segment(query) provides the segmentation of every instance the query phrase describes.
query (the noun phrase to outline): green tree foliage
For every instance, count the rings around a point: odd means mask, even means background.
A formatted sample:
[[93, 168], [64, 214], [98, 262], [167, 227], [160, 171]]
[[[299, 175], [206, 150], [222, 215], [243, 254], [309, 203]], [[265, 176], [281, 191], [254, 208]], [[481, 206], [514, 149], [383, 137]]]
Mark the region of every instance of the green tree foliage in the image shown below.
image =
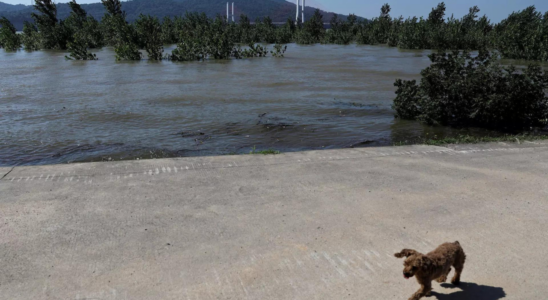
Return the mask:
[[276, 29], [271, 18], [267, 16], [267, 17], [263, 18], [262, 21], [258, 20], [256, 27], [258, 37], [257, 37], [260, 42], [262, 42], [272, 44], [276, 42], [277, 38], [276, 33]]
[[120, 24], [118, 35], [118, 39], [115, 46], [116, 60], [141, 60], [142, 56], [136, 41], [137, 39], [134, 27], [124, 22], [124, 24]]
[[19, 37], [16, 32], [16, 29], [8, 19], [3, 16], [0, 20], [0, 48], [4, 48], [7, 51], [17, 51], [21, 46], [21, 41]]
[[244, 14], [240, 15], [238, 30], [236, 34], [237, 39], [240, 43], [247, 44], [255, 42], [259, 40], [255, 26], [252, 25], [250, 19]]
[[95, 18], [91, 16], [87, 16], [86, 20], [83, 24], [81, 31], [80, 29], [80, 34], [84, 35], [84, 38], [87, 44], [88, 48], [100, 48], [104, 46], [105, 42], [103, 32], [100, 24]]
[[175, 23], [172, 19], [168, 17], [164, 17], [162, 24], [161, 33], [161, 37], [163, 44], [173, 44], [177, 42], [177, 37]]
[[[227, 23], [224, 17], [218, 16], [214, 19], [209, 19], [205, 14], [189, 13], [183, 18], [177, 19], [174, 22], [175, 34], [179, 40], [177, 48], [173, 50], [171, 54], [166, 55], [166, 58], [173, 61], [191, 61], [211, 59], [216, 59], [264, 57], [270, 52], [266, 47], [255, 44], [256, 40], [260, 40], [257, 28], [251, 24], [246, 16], [242, 14], [239, 25]], [[285, 50], [280, 47], [280, 52], [275, 48], [275, 52], [271, 52], [273, 56], [282, 57]], [[243, 50], [238, 43], [248, 39], [251, 40]], [[268, 20], [262, 22], [262, 26], [269, 27], [272, 21]], [[269, 28], [264, 28], [264, 32], [268, 32]]]
[[[296, 26], [291, 18], [283, 26], [274, 26], [272, 19], [278, 20], [280, 15], [276, 14], [257, 19], [254, 25], [246, 15], [241, 15], [237, 25], [222, 18], [232, 42], [247, 45], [251, 43], [285, 43], [296, 42], [302, 44], [326, 43], [347, 44], [355, 42], [361, 44], [383, 44], [404, 49], [460, 49], [473, 50], [486, 49], [497, 50], [505, 58], [548, 61], [548, 13], [542, 14], [532, 6], [512, 14], [499, 24], [492, 24], [486, 16], [479, 16], [480, 9], [476, 6], [472, 7], [467, 15], [459, 19], [452, 16], [446, 17], [446, 4], [442, 2], [431, 10], [427, 18], [412, 17], [405, 19], [401, 17], [391, 18], [391, 6], [385, 3], [381, 8], [379, 16], [371, 20], [359, 20], [354, 14], [345, 18], [338, 15], [330, 18], [330, 29], [325, 31], [322, 13], [318, 10], [303, 24], [299, 19]], [[89, 15], [101, 13], [95, 5], [89, 5], [94, 10], [88, 14], [73, 1], [67, 5], [59, 4], [63, 9], [60, 15], [67, 16], [67, 8], [70, 7], [70, 15], [64, 20], [58, 17], [57, 7], [52, 0], [34, 0], [36, 12], [32, 14], [39, 36], [28, 25], [26, 32], [21, 38], [26, 49], [66, 49], [69, 43], [74, 40], [74, 35], [77, 31], [87, 43], [89, 48], [101, 47], [105, 44], [120, 48], [121, 57], [136, 59], [140, 57], [137, 50], [144, 45], [139, 32], [128, 22], [120, 0], [102, 0], [103, 7], [107, 12], [99, 23]], [[161, 27], [161, 39], [163, 44], [173, 44], [184, 42], [181, 37], [189, 37], [187, 31], [200, 32], [196, 27], [207, 27], [213, 20], [205, 14], [188, 14], [184, 17], [169, 18], [165, 12]], [[129, 21], [136, 21], [139, 10], [159, 6], [159, 0], [135, 0], [124, 4], [133, 7]], [[205, 10], [211, 5], [191, 1], [194, 8], [198, 10]], [[184, 1], [171, 4], [172, 9], [180, 9], [185, 5], [191, 5]], [[259, 11], [246, 9], [255, 17]], [[18, 19], [15, 25], [21, 26], [22, 20]], [[275, 5], [269, 2], [266, 6]]]
[[[72, 34], [72, 35], [77, 34], [79, 35], [79, 39], [86, 44], [88, 48], [101, 48], [104, 44], [103, 32], [102, 31], [99, 22], [93, 17], [88, 15], [84, 9], [73, 0], [68, 3], [71, 9], [71, 12], [69, 16], [64, 22], [64, 24]], [[73, 35], [72, 40], [75, 39]]]
[[429, 124], [435, 124], [455, 126], [472, 126], [490, 128], [501, 130], [518, 130], [544, 126], [543, 122], [548, 116], [548, 97], [546, 93], [548, 86], [548, 73], [543, 72], [539, 65], [531, 65], [522, 72], [518, 72], [514, 66], [502, 67], [493, 59], [488, 51], [482, 51], [475, 57], [464, 51], [455, 51], [449, 53], [445, 52], [430, 54], [432, 65], [421, 72], [422, 78], [419, 85], [414, 81], [396, 80], [395, 85], [397, 89], [393, 107], [397, 111], [397, 116], [406, 119], [416, 119]]
[[390, 16], [391, 6], [385, 3], [381, 8], [381, 12], [379, 17], [372, 20], [371, 21], [365, 20], [360, 25], [357, 30], [357, 35], [356, 39], [359, 44], [385, 44], [389, 43], [388, 39], [391, 32], [392, 27], [393, 23]]
[[120, 33], [120, 28], [126, 25], [125, 18], [125, 14], [122, 10], [121, 4], [119, 0], [101, 0], [104, 6], [106, 11], [102, 19], [101, 24], [103, 34], [106, 45], [114, 46], [119, 43], [121, 38]]
[[296, 27], [294, 21], [290, 19], [288, 19], [285, 24], [276, 30], [276, 42], [280, 44], [284, 44], [291, 43], [292, 41], [296, 31]]
[[82, 9], [80, 5], [74, 0], [68, 3], [72, 11], [69, 17], [63, 22], [66, 32], [71, 34], [69, 41], [67, 43], [68, 50], [70, 51], [70, 56], [66, 56], [67, 59], [86, 60], [96, 60], [95, 54], [91, 54], [87, 49], [102, 46], [103, 41], [102, 39], [102, 35], [97, 22], [93, 17], [88, 17], [86, 11]]
[[353, 26], [352, 21], [345, 21], [339, 19], [338, 15], [334, 15], [330, 21], [331, 30], [327, 31], [325, 36], [324, 43], [337, 44], [349, 44], [354, 41], [355, 35], [353, 32]]
[[255, 45], [253, 43], [249, 44], [248, 48], [243, 50], [239, 49], [237, 51], [235, 54], [236, 58], [264, 57], [268, 54], [268, 52], [267, 48], [260, 45]]
[[126, 22], [125, 18], [126, 14], [122, 10], [122, 6], [120, 0], [101, 0], [106, 10], [102, 23], [105, 40], [108, 44], [114, 46], [116, 55], [116, 60], [141, 60], [141, 55], [138, 45], [139, 38], [134, 27]]
[[57, 18], [57, 8], [53, 0], [35, 0], [34, 9], [40, 13], [32, 13], [32, 17], [34, 20], [40, 33], [42, 43], [41, 48], [48, 49], [67, 49], [67, 44], [71, 37], [71, 33], [69, 28], [65, 26], [63, 21], [59, 22]]
[[[98, 58], [88, 50], [106, 45], [114, 47], [117, 60], [141, 60], [141, 49], [146, 51], [150, 60], [158, 60], [166, 58], [176, 61], [257, 57], [263, 57], [269, 54], [276, 57], [283, 57], [287, 48], [282, 45], [293, 41], [298, 29], [289, 18], [284, 26], [276, 27], [270, 17], [263, 18], [252, 24], [247, 16], [242, 15], [238, 24], [230, 23], [222, 17], [210, 18], [205, 14], [187, 13], [184, 17], [166, 18], [161, 22], [155, 17], [141, 15], [134, 24], [128, 23], [120, 0], [101, 0], [105, 13], [100, 23], [89, 14], [74, 0], [67, 4], [71, 12], [65, 20], [59, 20], [57, 16], [57, 6], [50, 0], [35, 0], [37, 13], [34, 14], [35, 24], [26, 22], [20, 39], [26, 50], [51, 49], [68, 49], [67, 59], [80, 60], [94, 60]], [[307, 27], [301, 30], [310, 32], [315, 41], [319, 41], [325, 31], [320, 26], [323, 17], [318, 12]], [[163, 44], [178, 44], [176, 49], [169, 55], [163, 55]], [[270, 52], [266, 47], [255, 45], [260, 42], [278, 44]], [[248, 45], [242, 48], [239, 44]]]
[[88, 43], [86, 38], [82, 32], [76, 32], [73, 37], [72, 41], [68, 43], [68, 48], [70, 52], [69, 56], [64, 57], [70, 60], [97, 60], [96, 55], [88, 51]]
[[66, 25], [73, 28], [76, 30], [82, 29], [83, 25], [83, 24], [86, 20], [87, 14], [85, 10], [74, 0], [73, 0], [68, 3], [71, 9], [71, 11], [70, 16], [66, 19], [65, 24]]
[[163, 56], [162, 26], [159, 21], [158, 18], [149, 16], [141, 15], [137, 21], [136, 21], [135, 25], [140, 42], [140, 46], [146, 50], [148, 54], [149, 60], [161, 60]]
[[172, 54], [167, 56], [168, 59], [175, 61], [181, 61], [204, 60], [209, 58], [218, 59], [226, 59], [234, 55], [236, 49], [226, 22], [223, 18], [219, 16], [214, 20], [210, 20], [203, 14], [187, 14], [186, 18], [182, 20], [182, 25], [183, 31], [180, 32], [180, 37], [182, 41], [178, 43], [177, 48], [172, 51]]
[[55, 35], [56, 27], [58, 23], [57, 16], [57, 11], [55, 3], [51, 0], [35, 0], [35, 8], [40, 14], [33, 13], [32, 16], [39, 30], [43, 40], [43, 46], [47, 49], [51, 49], [55, 47], [57, 43]]
[[390, 17], [391, 8], [387, 3], [383, 6], [379, 17], [371, 20], [367, 20], [354, 27], [356, 32], [355, 37], [356, 42], [362, 44], [386, 44], [392, 47], [398, 47], [404, 49], [481, 49], [488, 48], [493, 26], [485, 16], [478, 19], [479, 8], [476, 6], [471, 8], [469, 13], [461, 19], [456, 19], [452, 17], [445, 19], [446, 8], [445, 3], [441, 2], [430, 13], [427, 19], [412, 17], [405, 20], [401, 17], [395, 18]]
[[387, 42], [388, 46], [392, 47], [396, 47], [399, 45], [400, 37], [400, 32], [402, 28], [403, 22], [403, 17], [399, 17], [392, 20], [390, 28], [388, 32], [387, 39], [386, 43]]
[[35, 51], [40, 49], [41, 47], [41, 37], [35, 24], [28, 22], [24, 22], [23, 32], [21, 36], [21, 40], [25, 50], [31, 51]]
[[287, 49], [287, 45], [283, 46], [285, 45], [279, 44], [275, 44], [274, 46], [274, 50], [269, 52], [271, 53], [273, 57], [284, 57], [284, 55]]
[[297, 34], [297, 43], [304, 44], [314, 44], [322, 42], [326, 31], [323, 22], [323, 16], [318, 8], [316, 9], [314, 15], [310, 19], [305, 21], [302, 25], [302, 27]]
[[504, 58], [519, 59], [548, 61], [548, 11], [543, 15], [539, 12], [537, 12], [535, 6], [531, 6], [522, 11], [512, 13], [509, 17], [495, 26], [493, 40], [494, 48], [498, 49], [501, 54]]

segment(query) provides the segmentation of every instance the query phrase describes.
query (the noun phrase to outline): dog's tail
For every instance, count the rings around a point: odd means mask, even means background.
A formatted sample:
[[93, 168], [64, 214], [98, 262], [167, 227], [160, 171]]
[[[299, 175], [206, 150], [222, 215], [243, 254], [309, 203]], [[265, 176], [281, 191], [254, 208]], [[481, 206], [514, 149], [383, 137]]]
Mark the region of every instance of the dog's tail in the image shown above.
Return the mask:
[[458, 241], [456, 241], [453, 243], [459, 247], [459, 248], [458, 252], [460, 257], [461, 262], [463, 265], [466, 259], [466, 256], [464, 251], [462, 247]]

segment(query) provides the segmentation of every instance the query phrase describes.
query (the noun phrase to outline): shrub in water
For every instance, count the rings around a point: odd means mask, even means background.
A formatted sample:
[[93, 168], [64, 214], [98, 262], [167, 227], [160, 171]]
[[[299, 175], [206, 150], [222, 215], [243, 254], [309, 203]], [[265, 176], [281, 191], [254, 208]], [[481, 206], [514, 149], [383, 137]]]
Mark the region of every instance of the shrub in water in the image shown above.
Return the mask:
[[241, 58], [262, 57], [266, 57], [266, 56], [268, 52], [267, 48], [262, 46], [253, 44], [252, 43], [248, 45], [249, 48], [243, 50], [239, 50], [239, 55], [237, 55], [237, 58]]
[[33, 13], [31, 15], [37, 25], [38, 30], [41, 36], [42, 48], [47, 49], [67, 49], [67, 45], [72, 35], [70, 28], [65, 25], [63, 21], [59, 21], [57, 17], [57, 8], [53, 0], [35, 0], [34, 9], [39, 12], [39, 14]]
[[289, 19], [288, 19], [285, 24], [278, 29], [277, 28], [276, 35], [276, 39], [277, 43], [285, 44], [287, 43], [291, 43], [293, 39], [293, 35], [295, 34], [296, 28], [295, 24], [294, 24], [293, 20]]
[[141, 46], [147, 51], [149, 59], [152, 60], [161, 60], [163, 55], [162, 27], [159, 21], [156, 17], [146, 16], [141, 14], [135, 24], [140, 41]]
[[121, 4], [120, 0], [101, 0], [106, 10], [102, 23], [104, 36], [107, 43], [115, 47], [116, 59], [117, 61], [124, 60], [141, 60], [141, 53], [139, 52], [139, 48], [137, 44], [138, 36], [134, 27], [126, 22], [125, 17], [126, 16], [125, 12], [121, 10]]
[[15, 51], [19, 49], [21, 45], [20, 37], [16, 33], [16, 29], [9, 20], [4, 17], [0, 18], [0, 19], [0, 48], [4, 47], [6, 51]]
[[502, 67], [492, 58], [490, 53], [486, 51], [480, 51], [479, 55], [473, 57], [467, 52], [454, 51], [450, 53], [436, 53], [429, 55], [432, 65], [421, 72], [422, 78], [418, 86], [416, 81], [396, 80], [395, 85], [397, 89], [393, 107], [396, 111], [398, 117], [406, 119], [416, 119], [429, 124], [436, 124], [456, 126], [473, 126], [503, 130], [518, 130], [544, 126], [544, 122], [548, 116], [548, 98], [546, 93], [548, 86], [548, 74], [537, 65], [531, 65], [523, 71], [518, 71], [514, 66]]
[[324, 43], [341, 44], [350, 44], [354, 39], [354, 35], [352, 30], [353, 24], [349, 22], [339, 19], [338, 15], [335, 14], [332, 18], [330, 22], [331, 30], [327, 31], [325, 36]]
[[323, 16], [319, 10], [320, 9], [316, 9], [314, 15], [302, 25], [302, 28], [297, 35], [297, 43], [302, 44], [314, 44], [319, 43], [323, 40], [326, 31], [324, 27], [323, 20]]
[[284, 57], [284, 55], [287, 49], [287, 45], [284, 46], [280, 44], [275, 44], [274, 46], [274, 50], [270, 51], [271, 55], [274, 57]]
[[512, 13], [508, 18], [495, 26], [495, 32], [493, 40], [494, 45], [505, 58], [518, 59], [537, 60], [548, 61], [548, 11], [543, 16], [539, 11], [538, 13], [533, 5], [522, 11]]
[[73, 60], [97, 60], [96, 55], [88, 52], [88, 44], [86, 39], [84, 35], [80, 33], [75, 33], [72, 41], [68, 43], [68, 50], [70, 51], [70, 55], [65, 57], [66, 59]]
[[21, 36], [21, 40], [24, 47], [26, 51], [32, 51], [39, 50], [41, 46], [41, 38], [37, 28], [35, 24], [25, 21], [24, 23], [23, 32]]

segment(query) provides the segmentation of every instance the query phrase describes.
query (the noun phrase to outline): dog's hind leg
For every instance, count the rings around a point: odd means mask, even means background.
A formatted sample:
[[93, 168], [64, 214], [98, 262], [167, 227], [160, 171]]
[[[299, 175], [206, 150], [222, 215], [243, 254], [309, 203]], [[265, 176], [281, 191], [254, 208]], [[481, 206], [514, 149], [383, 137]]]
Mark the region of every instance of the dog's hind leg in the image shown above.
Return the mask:
[[438, 283], [442, 283], [446, 282], [447, 278], [447, 277], [449, 274], [451, 270], [451, 268], [449, 268], [447, 272], [443, 275], [436, 279], [436, 280]]
[[460, 279], [463, 269], [466, 257], [465, 253], [464, 252], [461, 248], [458, 252], [457, 257], [456, 255], [455, 261], [453, 265], [455, 268], [455, 274], [452, 279], [451, 282], [452, 284], [457, 285], [460, 283]]
[[452, 284], [457, 285], [460, 283], [460, 278], [463, 268], [463, 266], [459, 266], [461, 267], [455, 267], [455, 274], [452, 279], [451, 282]]

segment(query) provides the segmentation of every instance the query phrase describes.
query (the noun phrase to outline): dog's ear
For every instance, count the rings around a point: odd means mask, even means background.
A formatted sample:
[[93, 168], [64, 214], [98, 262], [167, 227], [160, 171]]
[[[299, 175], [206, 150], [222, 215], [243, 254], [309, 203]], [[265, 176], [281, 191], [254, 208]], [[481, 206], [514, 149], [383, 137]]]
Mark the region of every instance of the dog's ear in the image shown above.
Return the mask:
[[410, 249], [403, 249], [401, 252], [397, 253], [394, 254], [395, 257], [399, 258], [412, 256], [413, 255], [418, 254], [418, 252], [414, 250]]
[[423, 270], [429, 270], [433, 264], [432, 260], [426, 256], [422, 255], [418, 261]]

